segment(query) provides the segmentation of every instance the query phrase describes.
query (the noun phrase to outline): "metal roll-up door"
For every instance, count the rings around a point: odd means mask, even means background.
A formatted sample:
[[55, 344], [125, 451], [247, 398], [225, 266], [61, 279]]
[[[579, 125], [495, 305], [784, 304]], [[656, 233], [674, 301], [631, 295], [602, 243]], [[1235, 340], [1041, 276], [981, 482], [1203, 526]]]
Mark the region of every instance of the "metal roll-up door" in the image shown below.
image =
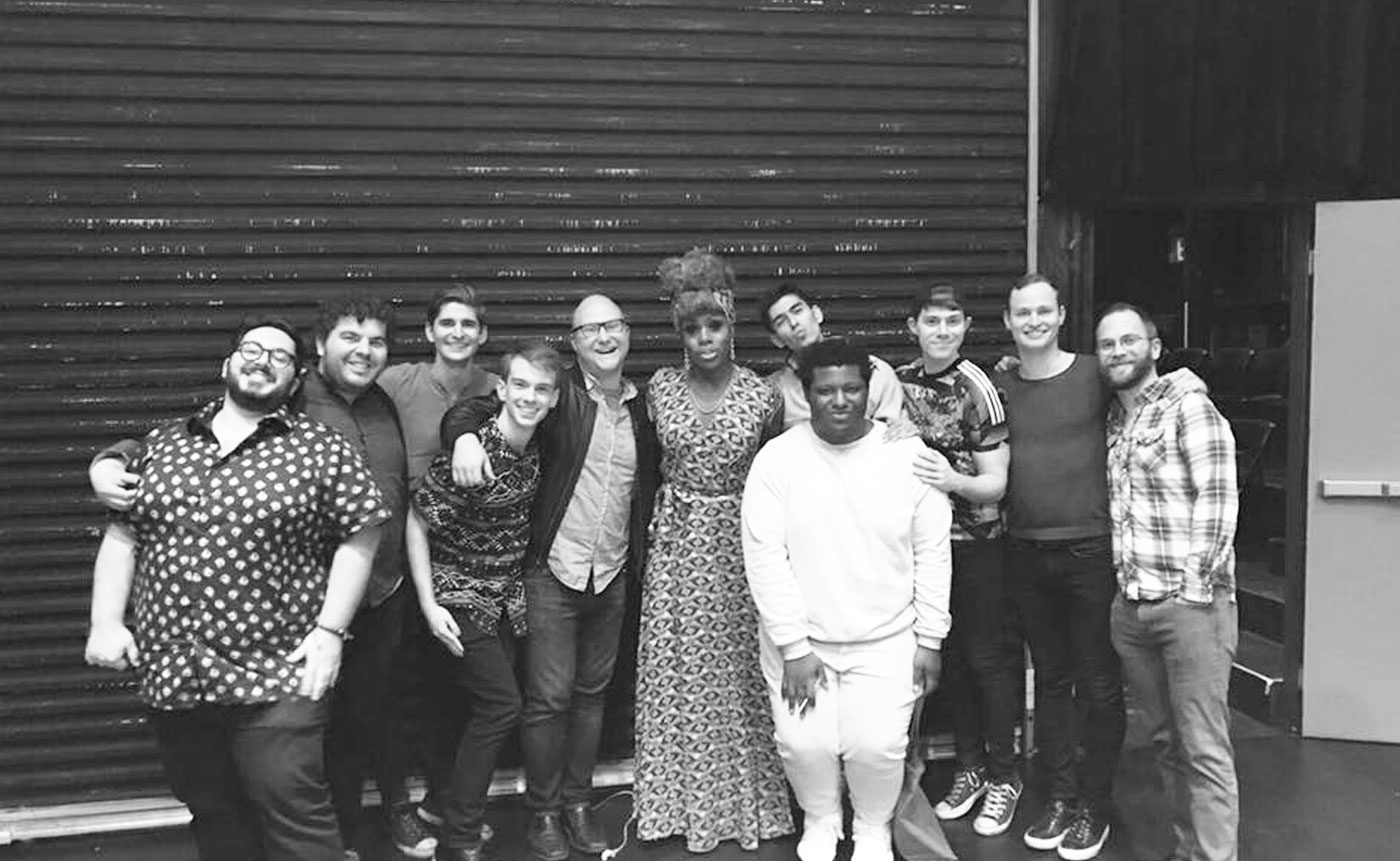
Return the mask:
[[[164, 787], [129, 684], [81, 664], [91, 564], [103, 519], [86, 486], [86, 460], [99, 445], [190, 410], [212, 394], [229, 332], [246, 312], [278, 311], [306, 321], [317, 298], [352, 286], [403, 300], [398, 358], [426, 357], [416, 315], [429, 292], [457, 278], [486, 291], [493, 341], [561, 332], [576, 299], [596, 290], [612, 294], [634, 317], [633, 370], [643, 374], [679, 355], [652, 277], [658, 260], [696, 245], [711, 245], [733, 260], [749, 298], [781, 278], [819, 293], [832, 330], [853, 332], [892, 360], [908, 356], [904, 297], [936, 277], [979, 289], [979, 350], [999, 342], [998, 296], [1026, 262], [1027, 21], [1025, 0], [798, 2], [787, 0], [592, 0], [520, 2], [108, 2], [0, 0], [0, 632], [0, 807], [152, 793]], [[763, 364], [777, 358], [745, 302], [740, 356]]]

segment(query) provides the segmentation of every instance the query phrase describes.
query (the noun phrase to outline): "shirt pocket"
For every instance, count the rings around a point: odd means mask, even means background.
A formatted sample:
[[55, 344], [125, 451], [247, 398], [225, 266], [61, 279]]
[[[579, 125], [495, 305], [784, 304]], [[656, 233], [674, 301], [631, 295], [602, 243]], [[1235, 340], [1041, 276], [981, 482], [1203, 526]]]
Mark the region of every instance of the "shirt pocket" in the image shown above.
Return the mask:
[[1152, 428], [1135, 432], [1132, 437], [1132, 450], [1131, 455], [1134, 465], [1143, 471], [1152, 472], [1158, 468], [1166, 458], [1167, 452], [1167, 444], [1166, 432], [1164, 428]]

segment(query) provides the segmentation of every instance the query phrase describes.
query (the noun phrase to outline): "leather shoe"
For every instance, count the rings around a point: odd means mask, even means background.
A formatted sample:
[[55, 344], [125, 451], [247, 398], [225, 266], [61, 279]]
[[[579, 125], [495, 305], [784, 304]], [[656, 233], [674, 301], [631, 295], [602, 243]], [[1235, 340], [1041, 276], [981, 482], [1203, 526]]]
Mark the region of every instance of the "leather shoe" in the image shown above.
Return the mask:
[[609, 845], [606, 837], [599, 826], [593, 812], [591, 805], [586, 802], [568, 804], [564, 809], [564, 819], [570, 845], [580, 852], [596, 855], [607, 849]]
[[570, 852], [560, 814], [556, 811], [542, 811], [535, 814], [526, 833], [527, 846], [539, 861], [567, 861]]

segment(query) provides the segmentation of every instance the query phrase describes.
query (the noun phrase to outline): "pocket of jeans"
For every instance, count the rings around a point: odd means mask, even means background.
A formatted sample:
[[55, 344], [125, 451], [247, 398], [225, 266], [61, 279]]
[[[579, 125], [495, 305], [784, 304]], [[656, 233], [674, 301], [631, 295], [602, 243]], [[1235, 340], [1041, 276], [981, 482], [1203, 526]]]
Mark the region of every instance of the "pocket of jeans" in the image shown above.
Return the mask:
[[1110, 536], [1100, 536], [1076, 541], [1068, 546], [1068, 551], [1070, 555], [1080, 559], [1090, 559], [1100, 556], [1107, 556], [1111, 554], [1112, 548], [1112, 540]]

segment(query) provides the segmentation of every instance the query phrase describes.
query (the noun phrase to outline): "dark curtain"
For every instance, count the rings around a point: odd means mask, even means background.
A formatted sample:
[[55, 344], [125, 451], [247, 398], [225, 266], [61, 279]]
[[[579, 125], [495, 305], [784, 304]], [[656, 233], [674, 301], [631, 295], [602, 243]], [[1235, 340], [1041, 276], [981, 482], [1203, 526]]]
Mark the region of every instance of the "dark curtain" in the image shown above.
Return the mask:
[[1400, 56], [1400, 3], [1389, 0], [1071, 0], [1060, 9], [1052, 38], [1059, 39], [1045, 170], [1045, 194], [1081, 204], [1122, 202], [1219, 203], [1268, 203], [1340, 198], [1400, 196]]

